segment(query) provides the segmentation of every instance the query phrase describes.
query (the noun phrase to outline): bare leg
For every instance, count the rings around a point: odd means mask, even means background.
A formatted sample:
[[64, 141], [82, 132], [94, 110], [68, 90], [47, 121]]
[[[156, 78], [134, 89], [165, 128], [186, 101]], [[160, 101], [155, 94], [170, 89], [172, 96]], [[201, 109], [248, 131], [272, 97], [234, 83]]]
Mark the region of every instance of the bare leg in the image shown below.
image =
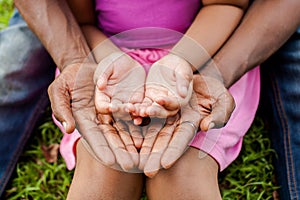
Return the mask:
[[201, 159], [199, 156], [200, 151], [194, 148], [190, 147], [180, 159], [169, 169], [165, 170], [161, 170], [153, 179], [147, 178], [146, 183], [146, 188], [149, 199], [154, 200], [161, 199], [184, 200], [189, 199], [194, 200], [198, 200], [202, 199], [207, 200], [216, 200], [221, 199], [221, 197], [219, 189], [217, 176], [218, 172], [218, 164], [214, 159], [207, 155]]
[[80, 140], [77, 145], [77, 160], [76, 167], [74, 175], [67, 199], [72, 200], [78, 199], [79, 200], [85, 199], [94, 200], [98, 199], [111, 200], [124, 200], [128, 199], [129, 200], [140, 199], [143, 188], [143, 174], [135, 174], [127, 173], [115, 170], [110, 168], [103, 165], [99, 162], [94, 159], [87, 151]]

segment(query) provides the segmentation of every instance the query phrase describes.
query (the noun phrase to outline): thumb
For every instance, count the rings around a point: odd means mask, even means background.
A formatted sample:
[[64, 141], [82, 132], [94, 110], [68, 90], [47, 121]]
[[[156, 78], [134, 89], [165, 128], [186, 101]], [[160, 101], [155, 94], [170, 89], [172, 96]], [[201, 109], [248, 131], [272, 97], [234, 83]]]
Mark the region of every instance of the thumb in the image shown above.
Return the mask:
[[94, 73], [94, 82], [100, 90], [101, 90], [106, 88], [109, 77], [113, 74], [113, 70], [112, 63], [113, 65], [113, 60], [111, 60], [111, 59], [107, 57], [100, 61]]
[[67, 87], [63, 87], [59, 82], [58, 80], [54, 80], [49, 87], [48, 90], [49, 97], [51, 104], [52, 111], [57, 120], [61, 122], [63, 124], [64, 128], [67, 133], [72, 133], [75, 129], [75, 121], [72, 114], [71, 105], [71, 96], [69, 91]]
[[175, 72], [176, 80], [176, 87], [178, 95], [182, 98], [181, 100], [181, 104], [184, 105], [185, 105], [189, 102], [193, 92], [193, 74], [191, 68], [187, 68], [181, 67], [179, 71], [177, 72]]
[[213, 107], [211, 112], [208, 116], [204, 117], [200, 123], [200, 127], [202, 131], [206, 131], [213, 128], [220, 128], [226, 125], [226, 124], [229, 120], [232, 113], [235, 107], [235, 103], [233, 97], [228, 93], [221, 95], [223, 96]]
[[192, 80], [192, 73], [191, 76], [186, 72], [182, 70], [181, 70], [177, 72], [175, 72], [176, 83], [176, 87], [177, 91], [180, 96], [180, 97], [184, 98], [188, 95], [188, 91], [190, 86], [190, 84]]

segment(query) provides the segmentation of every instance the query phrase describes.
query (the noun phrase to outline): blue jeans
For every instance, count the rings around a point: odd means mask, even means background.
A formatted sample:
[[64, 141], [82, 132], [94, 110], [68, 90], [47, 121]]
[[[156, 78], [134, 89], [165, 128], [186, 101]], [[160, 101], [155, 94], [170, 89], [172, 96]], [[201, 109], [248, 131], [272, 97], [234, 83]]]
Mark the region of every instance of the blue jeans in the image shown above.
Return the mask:
[[278, 183], [281, 187], [279, 191], [281, 200], [300, 199], [300, 26], [298, 31], [292, 36], [284, 46], [262, 65], [262, 76], [264, 79], [262, 82], [262, 97], [269, 98], [265, 101], [271, 106], [269, 122], [272, 144], [278, 156], [275, 160], [276, 176]]
[[29, 29], [17, 11], [15, 11], [13, 17], [11, 18], [9, 27], [0, 32], [0, 196], [1, 196], [10, 177], [27, 140], [36, 124], [38, 119], [45, 109], [49, 102], [47, 94], [47, 88], [53, 79], [55, 68], [52, 60], [35, 35]]

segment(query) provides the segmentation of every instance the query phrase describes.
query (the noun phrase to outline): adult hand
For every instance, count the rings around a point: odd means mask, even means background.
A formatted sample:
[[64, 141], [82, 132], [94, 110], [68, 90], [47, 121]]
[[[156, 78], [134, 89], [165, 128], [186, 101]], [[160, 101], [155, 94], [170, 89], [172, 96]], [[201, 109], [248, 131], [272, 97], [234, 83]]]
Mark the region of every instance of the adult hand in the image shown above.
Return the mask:
[[145, 96], [144, 100], [139, 109], [139, 116], [153, 116], [163, 118], [176, 115], [180, 108], [181, 107], [187, 104], [191, 96], [192, 90], [192, 76], [193, 74], [191, 66], [188, 62], [181, 58], [177, 56], [172, 54], [168, 54], [153, 64], [150, 69], [146, 81], [146, 87]]
[[180, 116], [176, 118], [168, 118], [165, 126], [157, 127], [151, 130], [151, 137], [147, 137], [148, 133], [146, 135], [140, 152], [141, 156], [139, 167], [144, 170], [144, 172], [147, 176], [152, 177], [158, 172], [161, 167], [166, 169], [172, 166], [184, 153], [199, 127], [201, 130], [206, 131], [212, 128], [219, 128], [225, 125], [234, 109], [235, 105], [233, 97], [219, 80], [211, 76], [204, 75], [200, 73], [193, 76], [193, 84], [194, 92], [189, 104], [181, 109]]
[[196, 105], [189, 104], [182, 108], [181, 107], [181, 112], [175, 116], [167, 118], [166, 122], [164, 126], [155, 126], [148, 130], [151, 130], [146, 133], [145, 137], [140, 153], [140, 167], [148, 177], [152, 177], [156, 175], [160, 168], [168, 168], [175, 163], [185, 151], [187, 149], [188, 145], [194, 137], [198, 127], [200, 119], [200, 115]]
[[223, 83], [217, 78], [212, 76], [200, 73], [193, 76], [193, 87], [196, 97], [198, 106], [199, 106], [201, 118], [200, 125], [200, 130], [206, 131], [212, 128], [218, 128], [222, 127], [226, 124], [230, 117], [235, 107], [235, 103], [233, 97], [225, 87]]
[[111, 54], [105, 58], [99, 63], [94, 75], [94, 81], [97, 85], [95, 93], [95, 102], [96, 108], [98, 113], [103, 114], [110, 114], [112, 113], [115, 119], [120, 118], [123, 120], [131, 120], [131, 116], [128, 114], [134, 112], [135, 108], [132, 104], [141, 103], [144, 97], [144, 86], [146, 77], [146, 73], [144, 69], [140, 64], [125, 53], [120, 52], [116, 52]]
[[[117, 137], [116, 131], [111, 125], [108, 119], [98, 118], [95, 110], [94, 97], [95, 86], [92, 78], [97, 65], [93, 63], [77, 63], [67, 66], [49, 87], [48, 91], [54, 116], [63, 124], [67, 133], [73, 132], [75, 128], [75, 120], [76, 122], [76, 127], [79, 131], [84, 139], [86, 140], [96, 157], [106, 165], [111, 166], [116, 164], [116, 159], [120, 166], [126, 169], [130, 168], [134, 165], [130, 154], [128, 151], [124, 151], [125, 147], [120, 137]], [[119, 154], [118, 152], [123, 152]]]
[[131, 121], [126, 122], [121, 120], [115, 121], [111, 115], [106, 115], [98, 114], [99, 123], [99, 127], [108, 143], [110, 148], [114, 154], [116, 159], [116, 164], [112, 167], [116, 169], [127, 171], [131, 171], [135, 169], [138, 165], [139, 161], [139, 155], [137, 149], [140, 148], [141, 144], [143, 140], [142, 133], [140, 127], [133, 125], [133, 122]]
[[[235, 107], [235, 103], [233, 97], [228, 91], [220, 80], [215, 77], [206, 75], [201, 73], [193, 75], [193, 89], [194, 91], [193, 96], [190, 102], [190, 107], [185, 107], [181, 112], [181, 116], [179, 125], [176, 128], [172, 137], [167, 146], [161, 158], [161, 166], [166, 169], [172, 166], [180, 157], [185, 151], [188, 145], [193, 138], [193, 134], [198, 130], [206, 131], [213, 128], [220, 128], [224, 126], [228, 121]], [[167, 145], [167, 140], [163, 141], [160, 141], [164, 144], [159, 146]], [[193, 125], [195, 126], [193, 130]]]

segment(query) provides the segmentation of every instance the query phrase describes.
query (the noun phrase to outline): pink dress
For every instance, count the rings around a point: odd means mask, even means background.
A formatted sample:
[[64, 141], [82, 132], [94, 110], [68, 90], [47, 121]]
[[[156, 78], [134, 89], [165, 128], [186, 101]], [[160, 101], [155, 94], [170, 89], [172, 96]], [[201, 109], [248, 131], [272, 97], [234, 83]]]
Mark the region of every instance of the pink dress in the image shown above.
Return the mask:
[[[163, 0], [165, 1], [157, 0], [144, 1], [138, 0], [96, 0], [95, 8], [98, 19], [98, 26], [113, 42], [124, 50], [128, 54], [139, 62], [147, 69], [156, 61], [167, 53], [167, 49], [174, 45], [185, 32], [193, 21], [199, 10], [201, 5], [199, 0]], [[255, 116], [259, 100], [260, 88], [260, 79], [259, 68], [257, 67], [245, 75], [229, 89], [234, 98], [236, 103], [236, 107], [231, 117], [226, 126], [220, 129], [214, 129], [207, 132], [199, 131], [189, 145], [202, 150], [212, 156], [218, 163], [221, 171], [225, 169], [230, 163], [234, 161], [240, 152], [242, 144], [243, 137], [251, 125]], [[70, 134], [64, 134], [60, 147], [60, 151], [66, 162], [68, 169], [73, 169], [75, 165], [75, 147], [76, 141], [80, 138], [80, 134], [77, 130]], [[63, 126], [54, 119], [56, 123], [64, 133]]]

